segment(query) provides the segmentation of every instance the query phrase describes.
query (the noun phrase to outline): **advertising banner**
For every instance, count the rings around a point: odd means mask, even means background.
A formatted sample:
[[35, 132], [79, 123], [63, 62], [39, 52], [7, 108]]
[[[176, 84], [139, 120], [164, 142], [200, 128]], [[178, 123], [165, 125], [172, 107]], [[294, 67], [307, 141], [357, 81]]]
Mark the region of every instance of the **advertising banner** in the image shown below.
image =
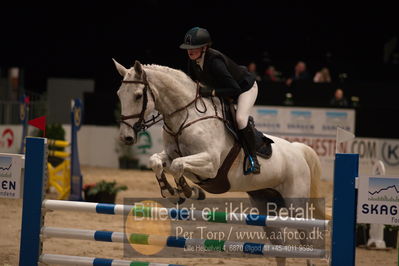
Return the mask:
[[22, 155], [0, 153], [0, 198], [20, 198], [22, 190], [22, 176], [21, 176], [23, 165], [24, 160]]
[[359, 177], [358, 196], [357, 221], [359, 223], [384, 224], [395, 225], [399, 225], [399, 177], [388, 177], [381, 176], [377, 177]]
[[355, 132], [355, 111], [351, 109], [328, 109], [320, 108], [290, 107], [264, 106], [255, 106], [252, 110], [252, 116], [254, 117], [256, 126], [260, 131], [274, 135], [278, 134], [293, 135], [300, 135], [304, 136], [313, 135], [335, 137], [337, 128], [338, 127], [353, 133]]
[[22, 126], [18, 125], [0, 125], [0, 152], [9, 153], [18, 153], [20, 148], [22, 136]]

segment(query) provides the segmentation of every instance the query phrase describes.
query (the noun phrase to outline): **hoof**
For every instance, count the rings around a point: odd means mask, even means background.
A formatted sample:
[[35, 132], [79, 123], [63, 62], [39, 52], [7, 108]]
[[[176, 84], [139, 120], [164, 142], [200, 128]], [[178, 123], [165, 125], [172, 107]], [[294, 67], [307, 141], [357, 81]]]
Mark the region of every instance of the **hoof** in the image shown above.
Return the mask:
[[186, 200], [187, 199], [179, 197], [177, 198], [168, 198], [168, 199], [171, 203], [175, 205], [179, 205], [183, 204]]
[[192, 195], [191, 199], [196, 200], [205, 200], [206, 196], [205, 192], [200, 188], [195, 186], [193, 187], [192, 188]]
[[204, 200], [206, 199], [206, 195], [204, 191], [200, 188], [195, 187], [194, 186], [193, 191], [194, 189], [197, 190], [197, 200]]
[[186, 200], [186, 198], [179, 198], [176, 204], [180, 205], [184, 203]]

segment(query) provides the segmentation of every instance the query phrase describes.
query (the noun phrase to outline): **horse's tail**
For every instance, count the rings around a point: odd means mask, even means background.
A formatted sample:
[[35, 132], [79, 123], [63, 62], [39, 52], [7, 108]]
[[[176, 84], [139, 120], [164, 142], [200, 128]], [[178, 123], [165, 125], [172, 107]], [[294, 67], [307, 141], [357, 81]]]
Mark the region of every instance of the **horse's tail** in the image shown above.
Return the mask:
[[318, 200], [320, 195], [319, 196], [320, 186], [320, 180], [322, 172], [321, 169], [321, 164], [318, 156], [314, 150], [309, 146], [304, 144], [302, 149], [307, 163], [310, 169], [311, 174], [311, 178], [310, 197], [316, 200], [315, 205], [316, 203], [316, 217], [326, 217], [324, 218], [330, 221], [332, 217], [331, 210], [326, 211], [325, 207], [326, 199], [324, 202], [324, 207], [322, 201]]

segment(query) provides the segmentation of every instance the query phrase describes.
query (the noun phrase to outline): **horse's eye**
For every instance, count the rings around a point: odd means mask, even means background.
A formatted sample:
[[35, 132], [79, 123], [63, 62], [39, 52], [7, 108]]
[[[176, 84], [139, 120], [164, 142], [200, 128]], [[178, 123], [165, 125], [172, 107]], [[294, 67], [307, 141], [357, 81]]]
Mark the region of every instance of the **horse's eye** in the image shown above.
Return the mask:
[[135, 96], [135, 100], [140, 100], [142, 98], [142, 94], [137, 95]]

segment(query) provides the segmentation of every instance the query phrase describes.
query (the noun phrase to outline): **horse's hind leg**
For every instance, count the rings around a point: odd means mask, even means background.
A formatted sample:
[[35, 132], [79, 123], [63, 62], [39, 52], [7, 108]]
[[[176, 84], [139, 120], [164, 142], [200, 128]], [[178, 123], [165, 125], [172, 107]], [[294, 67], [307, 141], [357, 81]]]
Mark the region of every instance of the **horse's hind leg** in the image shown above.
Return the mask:
[[[269, 214], [268, 205], [267, 203], [272, 203], [278, 206], [277, 208], [281, 207], [285, 205], [284, 199], [282, 198], [280, 193], [272, 189], [264, 189], [260, 190], [248, 192], [249, 196], [252, 206], [256, 207], [260, 214], [267, 215]], [[266, 233], [269, 240], [273, 245], [283, 245], [286, 243], [283, 237], [284, 233], [282, 229], [274, 227], [268, 227], [266, 226], [262, 228]], [[278, 266], [282, 266], [286, 265], [286, 258], [280, 257], [276, 257], [276, 263]]]

